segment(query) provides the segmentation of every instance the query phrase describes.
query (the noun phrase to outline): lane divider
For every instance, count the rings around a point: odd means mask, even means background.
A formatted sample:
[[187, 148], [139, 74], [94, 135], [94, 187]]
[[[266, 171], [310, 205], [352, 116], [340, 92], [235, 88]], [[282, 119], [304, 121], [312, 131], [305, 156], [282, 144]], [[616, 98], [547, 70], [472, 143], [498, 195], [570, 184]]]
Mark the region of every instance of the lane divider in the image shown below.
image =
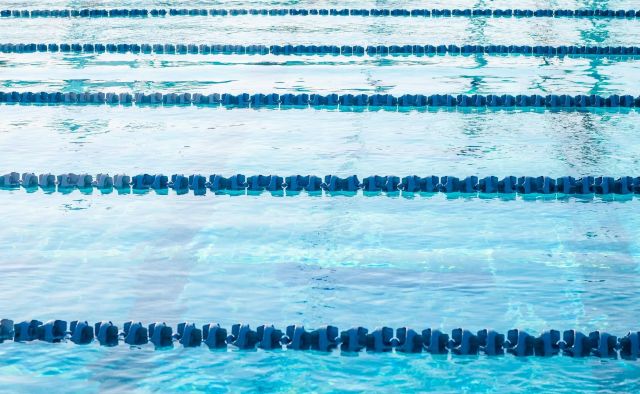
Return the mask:
[[345, 8], [341, 9], [270, 8], [250, 9], [191, 8], [169, 9], [63, 9], [29, 10], [10, 9], [0, 10], [0, 17], [25, 18], [112, 18], [133, 17], [204, 16], [244, 16], [248, 15], [257, 16], [349, 16], [372, 17], [420, 17], [424, 18], [459, 17], [531, 18], [536, 17], [559, 18], [604, 18], [633, 19], [640, 18], [640, 10], [580, 9], [354, 9]]
[[574, 330], [548, 330], [537, 336], [518, 329], [509, 330], [506, 334], [487, 329], [474, 332], [460, 328], [452, 330], [450, 335], [440, 330], [430, 328], [419, 331], [406, 327], [394, 329], [390, 327], [380, 327], [371, 331], [363, 327], [355, 327], [342, 331], [335, 326], [328, 325], [309, 331], [302, 325], [291, 325], [282, 330], [267, 324], [258, 327], [255, 331], [247, 324], [234, 324], [229, 331], [215, 322], [197, 326], [191, 322], [179, 323], [175, 329], [161, 321], [147, 325], [132, 321], [124, 323], [122, 330], [110, 321], [104, 321], [93, 324], [83, 321], [52, 320], [44, 323], [36, 320], [15, 323], [8, 319], [1, 319], [0, 324], [0, 341], [30, 342], [38, 340], [51, 343], [70, 342], [80, 345], [87, 345], [96, 342], [100, 345], [110, 347], [122, 344], [138, 347], [150, 344], [159, 349], [170, 348], [179, 343], [185, 349], [205, 346], [212, 349], [223, 349], [229, 346], [244, 350], [254, 350], [258, 348], [265, 350], [313, 350], [327, 353], [337, 348], [344, 352], [386, 352], [447, 354], [464, 356], [479, 355], [496, 356], [510, 354], [519, 357], [535, 356], [546, 357], [561, 355], [578, 358], [592, 356], [602, 358], [636, 360], [640, 355], [640, 332], [632, 331], [621, 337], [597, 330], [587, 334]]
[[67, 193], [77, 189], [88, 191], [95, 189], [108, 193], [114, 189], [120, 192], [144, 192], [149, 190], [164, 191], [172, 190], [179, 194], [192, 192], [196, 195], [205, 195], [207, 191], [236, 195], [266, 191], [276, 193], [296, 194], [303, 191], [310, 193], [329, 193], [338, 192], [355, 193], [362, 192], [366, 195], [385, 193], [394, 195], [401, 192], [412, 193], [444, 193], [522, 195], [536, 194], [545, 195], [574, 195], [579, 196], [616, 194], [621, 195], [640, 194], [640, 177], [625, 176], [616, 178], [607, 176], [588, 176], [576, 178], [569, 176], [555, 178], [543, 176], [502, 177], [488, 176], [484, 177], [470, 176], [461, 179], [453, 176], [406, 176], [401, 178], [397, 176], [367, 176], [362, 181], [355, 175], [344, 177], [333, 175], [327, 175], [323, 178], [307, 175], [294, 175], [285, 177], [274, 175], [255, 175], [247, 177], [241, 174], [228, 177], [217, 174], [207, 176], [198, 174], [187, 175], [175, 174], [168, 176], [161, 174], [139, 174], [134, 176], [99, 174], [95, 177], [87, 173], [41, 174], [11, 172], [0, 177], [0, 188], [8, 190], [22, 188], [32, 191], [39, 189], [50, 192], [57, 191]]
[[208, 105], [228, 107], [280, 107], [305, 108], [309, 107], [350, 108], [418, 108], [422, 107], [475, 108], [543, 108], [566, 109], [603, 108], [629, 108], [640, 107], [640, 96], [614, 94], [609, 96], [552, 94], [544, 95], [461, 95], [437, 94], [432, 95], [408, 94], [397, 96], [386, 94], [325, 94], [252, 94], [245, 93], [239, 94], [163, 93], [120, 93], [30, 92], [0, 92], [0, 103], [11, 104], [67, 104], [156, 105]]
[[534, 45], [453, 45], [385, 45], [371, 46], [349, 45], [295, 45], [291, 44], [277, 45], [176, 44], [96, 43], [16, 43], [0, 43], [0, 53], [13, 53], [17, 54], [42, 52], [59, 53], [119, 53], [152, 54], [251, 55], [300, 55], [357, 56], [383, 56], [465, 55], [485, 54], [492, 55], [524, 55], [553, 57], [559, 56], [640, 56], [640, 46], [586, 46], [568, 45], [556, 46]]

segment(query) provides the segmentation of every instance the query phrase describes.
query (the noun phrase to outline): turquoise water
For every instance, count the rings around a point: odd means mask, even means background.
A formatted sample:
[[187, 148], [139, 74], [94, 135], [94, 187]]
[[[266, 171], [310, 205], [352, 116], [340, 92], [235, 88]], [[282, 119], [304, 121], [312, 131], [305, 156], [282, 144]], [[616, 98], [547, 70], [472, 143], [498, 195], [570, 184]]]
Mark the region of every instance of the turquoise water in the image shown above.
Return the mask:
[[[207, 323], [294, 324], [378, 327], [523, 329], [535, 335], [547, 329], [604, 330], [620, 336], [637, 327], [640, 308], [640, 226], [638, 197], [589, 199], [400, 197], [230, 196], [83, 194], [77, 191], [64, 195], [1, 190], [0, 195], [0, 316], [15, 319], [112, 320], [119, 325], [126, 320]], [[236, 109], [183, 107], [37, 106], [0, 105], [0, 170], [22, 172], [197, 173], [387, 175], [630, 175], [639, 176], [640, 119], [638, 111], [363, 111]], [[136, 349], [33, 342], [0, 344], [0, 392], [136, 391], [293, 392], [363, 391], [516, 392], [640, 392], [640, 363], [616, 360], [556, 358], [474, 357], [361, 353], [355, 356], [288, 351], [210, 351], [206, 348], [154, 351], [151, 345]], [[516, 56], [376, 57], [0, 54], [0, 87], [5, 90], [232, 92], [500, 93], [639, 94], [640, 62], [637, 58], [543, 58]], [[74, 42], [382, 44], [441, 43], [637, 45], [640, 40], [640, 21], [612, 20], [454, 18], [448, 19], [265, 17], [205, 18], [176, 17], [163, 19], [3, 19], [3, 42]], [[320, 7], [314, 2], [39, 1], [7, 1], [2, 8], [124, 7]], [[325, 7], [487, 7], [509, 7], [509, 1], [330, 2]], [[518, 2], [518, 8], [640, 8], [637, 1], [531, 1]]]
[[550, 58], [523, 56], [438, 56], [416, 57], [290, 56], [158, 55], [106, 54], [77, 55], [41, 53], [37, 54], [14, 55], [0, 54], [0, 60], [4, 68], [0, 87], [5, 91], [57, 91], [164, 92], [235, 93], [307, 92], [312, 93], [386, 93], [395, 95], [432, 93], [437, 94], [461, 93], [474, 94], [558, 94], [634, 94], [640, 83], [640, 58], [629, 57], [607, 58], [584, 57]]
[[603, 111], [577, 112], [472, 110], [468, 111], [340, 112], [325, 110], [228, 109], [201, 107], [28, 106], [1, 105], [0, 110], [0, 142], [14, 152], [13, 156], [1, 155], [0, 164], [7, 170], [62, 173], [71, 171], [102, 172], [196, 173], [253, 174], [327, 174], [356, 175], [389, 174], [401, 176], [414, 174], [499, 176], [532, 174], [553, 176], [618, 175], [637, 174], [640, 160], [636, 153], [640, 140], [638, 111], [618, 112]]
[[[20, 29], [9, 29], [3, 32], [3, 40], [10, 42], [68, 41], [87, 42], [113, 41], [126, 42], [255, 44], [271, 44], [278, 43], [301, 44], [350, 45], [459, 43], [531, 45], [567, 45], [572, 44], [637, 45], [640, 35], [636, 28], [637, 20], [628, 19], [594, 20], [563, 18], [445, 18], [381, 18], [308, 16], [264, 17], [250, 15], [227, 18], [170, 17], [163, 19], [153, 18], [65, 19], [20, 19], [11, 21], [19, 25]], [[38, 29], [46, 29], [47, 36], [43, 37]]]

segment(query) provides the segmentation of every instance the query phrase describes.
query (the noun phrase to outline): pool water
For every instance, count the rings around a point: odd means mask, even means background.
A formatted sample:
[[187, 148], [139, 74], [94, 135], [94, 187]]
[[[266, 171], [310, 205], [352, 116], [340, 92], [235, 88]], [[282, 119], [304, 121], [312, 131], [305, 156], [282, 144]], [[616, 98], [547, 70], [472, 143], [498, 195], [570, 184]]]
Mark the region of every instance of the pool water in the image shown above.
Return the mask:
[[[319, 326], [401, 327], [506, 331], [516, 327], [537, 335], [548, 329], [602, 330], [620, 336], [637, 329], [640, 310], [640, 199], [634, 197], [579, 198], [432, 196], [349, 196], [193, 195], [70, 193], [30, 193], [20, 190], [0, 190], [0, 251], [0, 319], [115, 321], [219, 323], [227, 327], [235, 323]], [[34, 106], [0, 105], [0, 171], [42, 172], [236, 174], [437, 175], [639, 176], [640, 114], [637, 110], [612, 111], [492, 110], [352, 111], [305, 109], [231, 109], [206, 107]], [[0, 345], [0, 392], [206, 391], [221, 392], [425, 392], [640, 392], [639, 362], [598, 358], [454, 356], [292, 351], [211, 351], [206, 348], [155, 351], [152, 345], [140, 347], [6, 342]], [[418, 56], [395, 57], [79, 54], [0, 54], [0, 91], [69, 91], [247, 93], [596, 94], [639, 94], [640, 59], [632, 57]], [[196, 17], [80, 19], [3, 19], [3, 42], [297, 44], [358, 45], [393, 44], [636, 45], [640, 40], [640, 20], [460, 18], [248, 17]], [[6, 1], [2, 9], [146, 7], [320, 7], [312, 1], [43, 1]], [[416, 1], [323, 2], [323, 6], [370, 8], [508, 8], [510, 1]], [[518, 2], [518, 8], [640, 8], [638, 1], [526, 1]]]

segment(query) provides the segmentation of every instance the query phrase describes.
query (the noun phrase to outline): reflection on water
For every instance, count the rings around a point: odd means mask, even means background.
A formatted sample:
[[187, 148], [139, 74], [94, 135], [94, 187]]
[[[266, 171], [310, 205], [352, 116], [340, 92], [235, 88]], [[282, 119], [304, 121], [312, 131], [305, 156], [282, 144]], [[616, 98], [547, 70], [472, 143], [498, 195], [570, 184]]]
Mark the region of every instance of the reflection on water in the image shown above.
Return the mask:
[[[583, 26], [590, 21], [580, 18], [482, 18], [486, 23], [479, 28], [475, 18], [388, 18], [338, 17], [329, 18], [320, 16], [296, 17], [270, 17], [240, 16], [213, 18], [176, 17], [163, 18], [90, 18], [86, 19], [74, 18], [27, 18], [10, 19], [15, 28], [6, 30], [3, 34], [4, 42], [39, 42], [43, 40], [38, 31], [47, 30], [47, 42], [76, 42], [83, 43], [110, 42], [222, 44], [259, 44], [268, 45], [277, 43], [342, 45], [447, 44], [561, 45], [638, 45], [640, 34], [636, 19], [602, 19], [594, 22], [601, 28], [610, 30], [605, 40], [594, 35], [589, 37], [582, 36]], [[210, 28], [215, 22], [215, 29]]]
[[[13, 209], [3, 215], [13, 225], [0, 242], [4, 252], [3, 276], [11, 279], [0, 283], [2, 293], [20, 292], [20, 300], [39, 299], [25, 307], [24, 301], [5, 305], [3, 313], [17, 320], [36, 317], [40, 319], [81, 317], [93, 321], [108, 319], [121, 322], [131, 318], [147, 321], [192, 319], [203, 323], [210, 319], [226, 324], [242, 321], [253, 323], [272, 322], [279, 324], [300, 322], [313, 327], [328, 322], [344, 328], [356, 324], [373, 327], [381, 324], [440, 327], [448, 329], [462, 325], [474, 329], [489, 327], [501, 330], [517, 327], [539, 333], [548, 328], [606, 329], [622, 335], [633, 326], [628, 316], [638, 313], [640, 292], [636, 273], [640, 254], [639, 233], [634, 214], [639, 201], [635, 199], [624, 202], [560, 200], [447, 199], [444, 195], [414, 199], [322, 197], [299, 196], [295, 198], [207, 196], [100, 195], [50, 195], [0, 192], [0, 201]], [[41, 209], [28, 212], [35, 203]], [[12, 247], [27, 244], [29, 248]]]
[[[310, 329], [323, 324], [428, 328], [522, 328], [536, 334], [547, 329], [606, 330], [619, 336], [636, 327], [633, 318], [640, 313], [638, 198], [470, 198], [463, 196], [330, 197], [301, 195], [293, 197], [166, 194], [34, 193], [4, 190], [0, 192], [0, 216], [4, 225], [0, 242], [0, 318], [25, 319], [129, 320], [203, 323], [304, 324]], [[165, 173], [399, 175], [638, 175], [639, 111], [455, 110], [359, 111], [232, 109], [198, 107], [40, 106], [1, 105], [0, 110], [0, 167], [1, 171]], [[144, 348], [36, 344], [0, 344], [0, 391], [25, 392], [88, 391], [317, 391], [436, 392], [515, 391], [575, 392], [592, 390], [638, 392], [639, 363], [614, 360], [555, 358], [474, 357], [464, 358], [396, 354], [322, 355], [311, 352], [213, 352], [203, 349], [159, 351]], [[1, 54], [1, 90], [252, 92], [506, 93], [635, 94], [640, 83], [639, 58], [486, 56], [333, 57]], [[637, 45], [640, 40], [640, 21], [533, 18], [329, 18], [296, 17], [176, 18], [160, 19], [2, 19], [4, 42], [115, 42], [279, 44], [446, 44]], [[53, 1], [7, 0], [4, 8], [120, 7], [320, 7], [314, 1]], [[322, 6], [412, 8], [514, 7], [512, 0], [329, 1]], [[638, 8], [637, 1], [521, 0], [518, 8]]]
[[[163, 391], [178, 392], [354, 392], [371, 391], [389, 393], [421, 391], [448, 392], [484, 392], [488, 391], [521, 392], [539, 391], [570, 392], [616, 391], [627, 392], [637, 391], [640, 372], [638, 364], [616, 360], [541, 358], [518, 360], [511, 357], [459, 357], [452, 360], [442, 356], [391, 354], [363, 354], [356, 356], [326, 355], [309, 352], [222, 352], [203, 349], [173, 350], [162, 352], [119, 348], [70, 347], [75, 345], [34, 346], [26, 352], [24, 344], [0, 348], [0, 355], [12, 366], [0, 371], [0, 381], [9, 383], [16, 391], [43, 392], [56, 392], [56, 387], [62, 387], [66, 390], [92, 392], [117, 391], [150, 392], [161, 387]], [[35, 359], [30, 370], [19, 369], [21, 357]], [[77, 357], [68, 357], [72, 353]]]
[[120, 172], [234, 174], [310, 174], [403, 175], [503, 176], [510, 175], [583, 176], [588, 175], [637, 176], [639, 160], [637, 153], [639, 112], [635, 111], [548, 111], [433, 110], [400, 112], [382, 111], [337, 112], [324, 110], [229, 109], [204, 107], [40, 106], [4, 106], [0, 107], [0, 143], [12, 147], [0, 159], [0, 165], [6, 170], [45, 172]]
[[[3, 91], [34, 91], [180, 92], [221, 93], [259, 93], [282, 92], [334, 93], [445, 94], [601, 94], [636, 94], [636, 88], [640, 83], [640, 57], [586, 57], [491, 56], [434, 56], [362, 57], [340, 56], [334, 57], [292, 56], [156, 55], [109, 54], [93, 55], [46, 54], [26, 54], [22, 55], [3, 55], [9, 58], [0, 80]], [[335, 68], [340, 67], [341, 72], [336, 75]]]

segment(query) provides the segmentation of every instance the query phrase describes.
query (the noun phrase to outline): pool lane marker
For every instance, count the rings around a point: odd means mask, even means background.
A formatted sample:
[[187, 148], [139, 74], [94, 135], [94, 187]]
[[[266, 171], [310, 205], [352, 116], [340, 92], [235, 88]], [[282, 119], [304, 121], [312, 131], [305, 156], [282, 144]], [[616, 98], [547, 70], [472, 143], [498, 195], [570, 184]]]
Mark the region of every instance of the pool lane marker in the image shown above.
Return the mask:
[[208, 323], [200, 327], [191, 322], [177, 324], [175, 332], [173, 327], [162, 322], [153, 323], [146, 326], [139, 322], [131, 321], [124, 323], [122, 330], [110, 321], [102, 321], [92, 325], [85, 321], [51, 320], [45, 323], [35, 320], [16, 323], [8, 319], [1, 319], [0, 324], [0, 342], [9, 341], [24, 343], [38, 340], [51, 343], [70, 342], [80, 345], [88, 345], [95, 341], [102, 346], [113, 347], [123, 343], [132, 347], [153, 346], [158, 349], [170, 348], [178, 344], [186, 348], [195, 348], [205, 346], [211, 349], [225, 349], [229, 346], [243, 350], [313, 350], [321, 352], [329, 352], [337, 349], [349, 353], [364, 351], [375, 353], [386, 352], [448, 354], [455, 356], [472, 356], [476, 355], [499, 356], [510, 354], [519, 357], [547, 357], [560, 355], [579, 358], [591, 356], [600, 358], [636, 360], [640, 355], [640, 332], [632, 331], [621, 337], [597, 330], [587, 334], [574, 330], [548, 330], [535, 337], [520, 329], [509, 330], [506, 334], [487, 329], [474, 332], [460, 328], [452, 330], [451, 335], [438, 329], [429, 328], [419, 331], [406, 327], [394, 329], [390, 327], [380, 327], [370, 331], [363, 327], [355, 327], [342, 331], [335, 326], [327, 325], [308, 331], [303, 325], [289, 325], [283, 331], [269, 324], [261, 325], [255, 331], [248, 324], [234, 324], [229, 331], [216, 323]]
[[533, 18], [589, 18], [612, 19], [635, 19], [640, 18], [640, 10], [630, 9], [626, 10], [600, 9], [362, 9], [352, 8], [332, 9], [291, 8], [227, 9], [217, 8], [145, 9], [84, 9], [46, 9], [42, 10], [10, 9], [0, 10], [0, 17], [7, 18], [132, 18], [183, 16], [197, 17], [256, 16], [348, 16], [371, 17], [405, 17], [428, 18], [455, 17]]
[[275, 195], [296, 195], [303, 191], [310, 194], [343, 195], [354, 195], [361, 192], [367, 196], [378, 195], [382, 193], [393, 196], [403, 193], [435, 193], [490, 196], [543, 195], [551, 197], [574, 196], [587, 197], [613, 195], [631, 195], [640, 194], [640, 177], [625, 176], [616, 178], [605, 176], [587, 176], [575, 178], [570, 176], [555, 178], [543, 176], [508, 176], [501, 178], [495, 176], [458, 178], [454, 176], [406, 176], [401, 178], [397, 176], [367, 176], [361, 182], [357, 175], [342, 177], [335, 175], [327, 175], [323, 178], [311, 175], [294, 175], [285, 177], [274, 175], [255, 175], [247, 177], [241, 173], [227, 177], [217, 174], [207, 176], [198, 174], [186, 175], [140, 174], [133, 176], [118, 174], [111, 176], [105, 172], [94, 177], [86, 173], [43, 174], [11, 172], [0, 177], [0, 189], [11, 190], [23, 188], [30, 192], [40, 189], [46, 192], [68, 193], [78, 190], [90, 193], [95, 189], [107, 194], [115, 190], [120, 194], [143, 193], [154, 190], [160, 194], [166, 194], [170, 189], [180, 195], [192, 192], [196, 195], [205, 195], [208, 191], [218, 194], [240, 195], [270, 192]]
[[182, 105], [258, 108], [267, 107], [306, 108], [310, 107], [334, 109], [363, 109], [370, 108], [390, 110], [418, 108], [481, 108], [506, 109], [521, 108], [525, 109], [536, 108], [567, 110], [594, 108], [603, 108], [626, 109], [640, 107], [640, 96], [614, 94], [609, 96], [552, 94], [546, 95], [482, 95], [478, 94], [464, 95], [434, 94], [435, 95], [408, 94], [397, 96], [386, 94], [309, 94], [305, 93], [295, 94], [253, 94], [243, 93], [239, 94], [165, 93], [98, 93], [52, 92], [0, 92], [0, 104], [19, 104], [24, 105], [45, 104], [76, 105], [80, 104], [139, 105], [165, 106]]
[[270, 45], [193, 44], [105, 43], [1, 43], [0, 53], [24, 54], [31, 53], [69, 53], [80, 54], [121, 53], [144, 54], [165, 54], [184, 55], [188, 54], [211, 55], [265, 55], [304, 56], [315, 55], [338, 56], [418, 56], [441, 55], [515, 55], [557, 57], [629, 57], [640, 56], [640, 46], [591, 46], [569, 45], [554, 46], [542, 45], [457, 45], [453, 44], [425, 45], [379, 45], [375, 46], [347, 45], [296, 45], [292, 44]]

